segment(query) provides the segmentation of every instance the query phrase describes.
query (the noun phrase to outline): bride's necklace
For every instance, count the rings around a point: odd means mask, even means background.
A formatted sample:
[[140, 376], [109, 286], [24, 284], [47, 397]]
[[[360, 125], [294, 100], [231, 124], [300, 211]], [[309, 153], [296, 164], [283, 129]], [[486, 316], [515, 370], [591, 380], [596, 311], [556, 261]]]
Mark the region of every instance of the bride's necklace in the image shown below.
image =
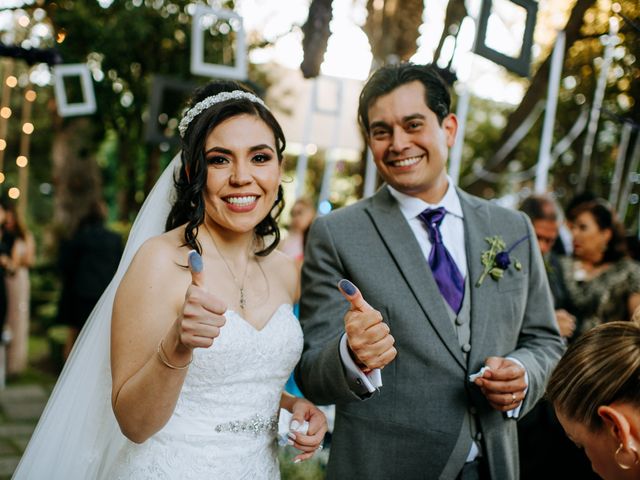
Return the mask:
[[234, 273], [226, 259], [219, 248], [217, 244], [206, 223], [203, 224], [217, 251], [219, 255], [223, 261], [233, 280], [240, 293], [240, 298], [239, 302], [240, 308], [243, 312], [246, 306], [245, 286], [245, 282], [248, 270], [250, 259], [248, 258], [245, 266], [245, 270], [242, 278], [242, 282], [238, 281], [238, 279]]

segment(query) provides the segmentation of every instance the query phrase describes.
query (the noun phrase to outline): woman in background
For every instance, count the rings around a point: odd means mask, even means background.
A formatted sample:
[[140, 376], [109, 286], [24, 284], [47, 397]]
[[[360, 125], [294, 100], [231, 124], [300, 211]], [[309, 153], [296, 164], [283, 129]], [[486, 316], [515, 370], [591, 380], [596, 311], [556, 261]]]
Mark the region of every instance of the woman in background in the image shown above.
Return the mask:
[[579, 337], [569, 348], [558, 364], [549, 381], [547, 389], [547, 397], [553, 405], [559, 420], [567, 435], [575, 444], [584, 449], [592, 464], [593, 470], [606, 480], [627, 480], [640, 478], [640, 326], [633, 322], [611, 322], [596, 327]]
[[316, 215], [316, 210], [311, 200], [301, 197], [296, 200], [292, 207], [290, 212], [291, 220], [287, 236], [282, 242], [280, 246], [280, 250], [294, 259], [299, 267], [301, 267], [304, 254], [305, 237]]
[[63, 354], [66, 359], [86, 321], [115, 273], [122, 254], [122, 240], [119, 234], [109, 229], [105, 224], [108, 210], [105, 203], [99, 199], [94, 199], [89, 206], [86, 214], [82, 217], [76, 230], [71, 238], [61, 243], [59, 257], [59, 267], [62, 279], [62, 293], [59, 301], [58, 310], [59, 323], [69, 325], [69, 330]]
[[7, 348], [7, 375], [14, 376], [23, 373], [27, 366], [30, 311], [30, 285], [29, 270], [35, 262], [35, 243], [32, 235], [27, 229], [24, 222], [16, 208], [16, 203], [6, 203], [6, 213], [2, 236], [9, 255], [5, 259], [5, 281], [7, 296], [7, 311], [5, 328], [8, 333], [9, 342]]
[[563, 280], [569, 295], [569, 301], [572, 305], [567, 308], [577, 319], [575, 337], [606, 321], [628, 321], [640, 304], [640, 265], [628, 257], [622, 228], [614, 213], [604, 201], [596, 200], [580, 204], [567, 213], [573, 238], [573, 257], [561, 258]]

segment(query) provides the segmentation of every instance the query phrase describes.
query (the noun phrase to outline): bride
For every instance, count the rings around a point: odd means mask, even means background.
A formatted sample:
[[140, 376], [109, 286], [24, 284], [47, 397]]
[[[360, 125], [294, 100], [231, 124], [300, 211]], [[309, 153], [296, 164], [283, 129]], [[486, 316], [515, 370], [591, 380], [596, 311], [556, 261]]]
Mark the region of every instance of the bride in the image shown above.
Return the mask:
[[[119, 271], [100, 301], [69, 360], [14, 477], [20, 478], [234, 478], [279, 478], [275, 437], [280, 407], [293, 413], [288, 442], [301, 451], [294, 461], [309, 459], [320, 446], [327, 428], [324, 415], [309, 401], [284, 394], [282, 389], [302, 350], [302, 333], [291, 307], [297, 296], [297, 270], [293, 261], [275, 249], [280, 238], [276, 220], [283, 204], [280, 180], [285, 139], [279, 124], [260, 99], [236, 82], [218, 81], [198, 90], [179, 127], [182, 140], [181, 163], [175, 158], [146, 201], [133, 228]], [[110, 376], [108, 336], [112, 302]], [[169, 197], [174, 197], [168, 216], [166, 206]], [[159, 234], [166, 218], [166, 233]], [[306, 432], [298, 428], [308, 421]]]

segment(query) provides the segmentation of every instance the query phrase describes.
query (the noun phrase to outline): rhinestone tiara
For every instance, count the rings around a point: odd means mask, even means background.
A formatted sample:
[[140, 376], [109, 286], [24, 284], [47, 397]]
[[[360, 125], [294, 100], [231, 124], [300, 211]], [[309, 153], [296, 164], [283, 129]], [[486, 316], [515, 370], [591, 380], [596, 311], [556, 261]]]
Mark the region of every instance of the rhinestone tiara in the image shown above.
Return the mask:
[[265, 103], [258, 97], [252, 93], [240, 90], [235, 90], [233, 91], [226, 91], [207, 97], [196, 104], [191, 109], [187, 110], [179, 124], [178, 129], [181, 137], [184, 137], [186, 131], [190, 123], [201, 113], [215, 104], [230, 100], [246, 99], [254, 103], [257, 103], [266, 107]]

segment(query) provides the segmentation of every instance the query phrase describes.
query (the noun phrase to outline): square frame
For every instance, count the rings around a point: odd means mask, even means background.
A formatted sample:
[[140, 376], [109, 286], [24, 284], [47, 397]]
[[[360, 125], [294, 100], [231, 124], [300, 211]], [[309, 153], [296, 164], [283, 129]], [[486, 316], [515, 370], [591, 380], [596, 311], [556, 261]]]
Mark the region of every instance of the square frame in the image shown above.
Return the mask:
[[491, 14], [492, 0], [483, 0], [480, 15], [475, 45], [474, 49], [475, 53], [488, 59], [497, 64], [506, 68], [510, 71], [523, 77], [529, 77], [531, 65], [531, 50], [533, 43], [533, 37], [536, 21], [538, 6], [536, 0], [508, 0], [525, 9], [526, 13], [525, 29], [523, 35], [522, 46], [519, 57], [511, 57], [489, 47], [485, 44], [488, 22]]
[[[341, 78], [326, 76], [320, 76], [315, 78], [312, 85], [312, 94], [313, 98], [312, 105], [312, 112], [322, 114], [338, 117], [342, 109], [344, 84]], [[319, 93], [319, 82], [328, 82], [336, 84], [336, 90], [335, 109], [327, 108], [322, 105]]]
[[[247, 50], [246, 46], [245, 33], [241, 16], [231, 10], [219, 9], [202, 5], [197, 5], [193, 14], [192, 27], [191, 54], [190, 71], [195, 75], [199, 75], [216, 78], [223, 78], [239, 80], [245, 80], [247, 77]], [[208, 63], [204, 62], [204, 32], [201, 26], [202, 17], [207, 15], [213, 15], [219, 18], [229, 20], [234, 20], [238, 22], [239, 28], [236, 32], [235, 58], [236, 62], [234, 66]]]
[[[65, 65], [58, 65], [53, 68], [54, 80], [54, 89], [58, 114], [62, 117], [89, 115], [95, 113], [97, 108], [92, 79], [88, 66], [85, 64], [67, 64]], [[69, 103], [67, 97], [64, 82], [64, 78], [71, 76], [80, 76], [81, 89], [84, 101], [75, 103]]]
[[182, 80], [177, 78], [160, 75], [154, 75], [152, 82], [148, 116], [145, 127], [145, 140], [149, 143], [155, 145], [166, 143], [172, 146], [180, 145], [180, 139], [178, 134], [170, 137], [166, 136], [160, 129], [157, 120], [158, 116], [162, 113], [163, 101], [167, 90], [176, 91], [182, 93], [187, 97], [191, 94], [197, 85], [196, 82]]

